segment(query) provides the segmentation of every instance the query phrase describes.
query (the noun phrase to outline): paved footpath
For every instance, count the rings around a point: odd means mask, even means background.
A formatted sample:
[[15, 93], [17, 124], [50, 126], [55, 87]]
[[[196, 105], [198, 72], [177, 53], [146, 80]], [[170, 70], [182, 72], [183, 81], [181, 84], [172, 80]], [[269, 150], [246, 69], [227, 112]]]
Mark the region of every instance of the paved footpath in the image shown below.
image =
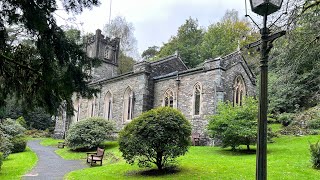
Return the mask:
[[23, 180], [62, 180], [64, 175], [72, 171], [88, 167], [85, 162], [85, 158], [84, 160], [65, 160], [63, 159], [54, 152], [57, 148], [49, 146], [44, 146], [40, 145], [40, 140], [34, 140], [28, 142], [28, 146], [36, 153], [38, 157], [38, 161], [37, 164], [32, 170], [22, 177]]

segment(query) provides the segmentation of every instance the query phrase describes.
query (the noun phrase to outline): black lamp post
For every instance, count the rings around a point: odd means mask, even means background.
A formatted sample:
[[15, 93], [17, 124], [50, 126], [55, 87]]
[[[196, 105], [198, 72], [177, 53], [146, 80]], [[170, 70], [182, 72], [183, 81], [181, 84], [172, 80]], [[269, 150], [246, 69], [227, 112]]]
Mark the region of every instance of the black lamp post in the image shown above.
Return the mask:
[[283, 31], [280, 35], [276, 34], [269, 36], [269, 30], [267, 26], [267, 16], [272, 13], [278, 11], [281, 7], [283, 0], [250, 0], [251, 8], [253, 12], [262, 16], [263, 16], [263, 27], [260, 31], [261, 35], [261, 59], [260, 64], [261, 62], [260, 68], [261, 72], [260, 79], [259, 107], [258, 135], [257, 143], [256, 174], [256, 180], [267, 180], [267, 119], [268, 97], [268, 91], [267, 87], [268, 83], [268, 54], [272, 46], [271, 44], [274, 39], [283, 35]]

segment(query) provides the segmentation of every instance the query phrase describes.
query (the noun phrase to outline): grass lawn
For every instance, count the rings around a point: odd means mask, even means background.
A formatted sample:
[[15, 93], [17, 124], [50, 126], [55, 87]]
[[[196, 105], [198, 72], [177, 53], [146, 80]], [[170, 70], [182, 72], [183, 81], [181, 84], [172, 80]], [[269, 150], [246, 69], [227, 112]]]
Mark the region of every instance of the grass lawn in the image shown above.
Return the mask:
[[[245, 151], [241, 151], [233, 152], [228, 149], [222, 149], [218, 147], [196, 147], [191, 147], [186, 155], [178, 158], [178, 167], [177, 171], [161, 175], [156, 175], [151, 169], [140, 169], [136, 165], [132, 166], [125, 163], [122, 157], [117, 160], [108, 158], [102, 167], [98, 166], [81, 170], [74, 171], [66, 175], [67, 179], [151, 179], [228, 179], [232, 180], [239, 179], [255, 179], [255, 152], [249, 153]], [[274, 180], [290, 180], [294, 179], [305, 180], [316, 180], [320, 178], [320, 170], [313, 169], [310, 161], [309, 142], [315, 142], [320, 139], [319, 135], [314, 136], [306, 136], [302, 137], [284, 136], [274, 139], [275, 143], [268, 144], [268, 179]], [[60, 155], [66, 159], [85, 159], [85, 153], [73, 153], [66, 148], [55, 151]], [[106, 152], [111, 153], [120, 158], [121, 155], [115, 142], [111, 143], [107, 143]]]
[[35, 153], [32, 151], [27, 147], [25, 151], [20, 153], [14, 153], [9, 155], [7, 159], [3, 161], [3, 164], [0, 171], [0, 179], [5, 180], [13, 180], [20, 179], [22, 175], [26, 174], [26, 173], [34, 167], [38, 159]]

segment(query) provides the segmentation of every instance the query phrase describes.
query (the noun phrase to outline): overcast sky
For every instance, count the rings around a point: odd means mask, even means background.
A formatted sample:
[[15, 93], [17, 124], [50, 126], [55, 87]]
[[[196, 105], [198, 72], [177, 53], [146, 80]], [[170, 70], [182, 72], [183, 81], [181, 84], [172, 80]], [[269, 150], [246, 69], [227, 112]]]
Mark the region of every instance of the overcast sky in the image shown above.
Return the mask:
[[[236, 9], [239, 13], [240, 17], [243, 17], [245, 13], [245, 5], [244, 0], [112, 0], [111, 18], [117, 16], [124, 16], [128, 22], [132, 23], [135, 29], [134, 34], [137, 40], [138, 50], [140, 54], [150, 46], [156, 45], [159, 46], [168, 41], [171, 36], [176, 34], [179, 26], [180, 26], [190, 17], [198, 19], [200, 26], [205, 27], [220, 20], [226, 11], [226, 10]], [[94, 33], [97, 28], [102, 30], [105, 24], [109, 22], [110, 4], [110, 0], [101, 0], [101, 5], [90, 10], [85, 10], [81, 15], [77, 16], [76, 22], [83, 24], [77, 27], [87, 33]], [[69, 16], [61, 12], [57, 18], [59, 24], [63, 24], [68, 17]], [[250, 11], [249, 6], [247, 11]]]

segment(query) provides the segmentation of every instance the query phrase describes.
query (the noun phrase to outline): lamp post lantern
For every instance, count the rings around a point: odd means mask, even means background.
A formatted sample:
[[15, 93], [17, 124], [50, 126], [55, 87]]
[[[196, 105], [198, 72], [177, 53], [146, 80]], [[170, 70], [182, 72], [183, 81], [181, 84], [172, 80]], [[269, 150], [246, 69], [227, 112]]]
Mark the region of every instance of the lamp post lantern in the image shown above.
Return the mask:
[[272, 13], [278, 11], [281, 7], [283, 0], [250, 0], [251, 8], [253, 12], [259, 15], [263, 16], [263, 26], [260, 30], [261, 36], [261, 48], [260, 73], [261, 71], [260, 78], [259, 108], [258, 131], [257, 141], [256, 174], [256, 180], [267, 180], [267, 120], [268, 98], [268, 88], [267, 90], [268, 82], [268, 54], [272, 47], [272, 41], [286, 33], [284, 32], [277, 33], [269, 36], [270, 32], [267, 26], [267, 16]]

